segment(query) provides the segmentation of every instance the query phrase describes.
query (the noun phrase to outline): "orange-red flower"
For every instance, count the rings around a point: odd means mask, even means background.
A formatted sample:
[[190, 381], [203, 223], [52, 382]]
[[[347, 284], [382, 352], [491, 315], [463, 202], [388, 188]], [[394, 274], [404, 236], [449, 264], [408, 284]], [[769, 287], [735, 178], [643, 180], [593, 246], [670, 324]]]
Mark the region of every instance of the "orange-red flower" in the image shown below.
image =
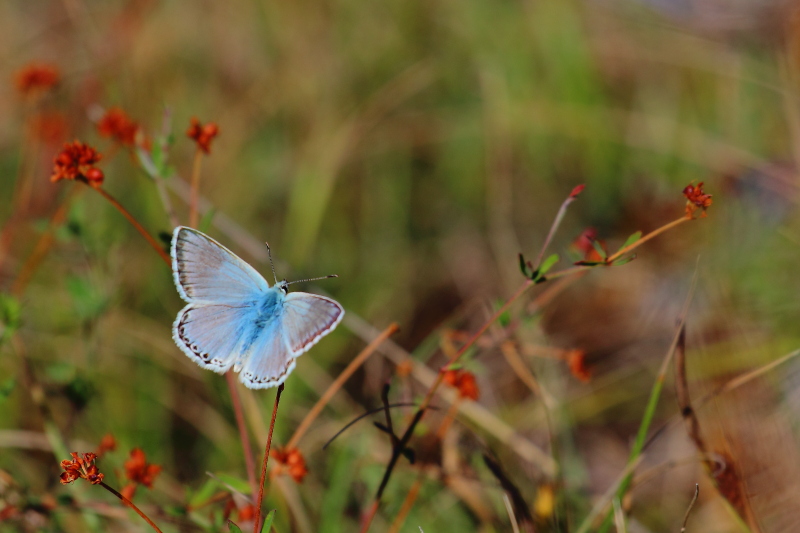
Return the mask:
[[570, 350], [566, 356], [567, 362], [571, 373], [579, 380], [585, 383], [590, 381], [591, 377], [591, 371], [588, 366], [586, 360], [586, 352], [583, 350]]
[[476, 380], [475, 375], [471, 372], [460, 369], [452, 370], [444, 371], [443, 381], [457, 389], [460, 397], [475, 401], [478, 400], [480, 393]]
[[64, 470], [60, 477], [61, 484], [68, 484], [80, 478], [86, 479], [92, 484], [100, 484], [104, 478], [104, 474], [100, 473], [94, 462], [97, 457], [95, 453], [84, 453], [81, 458], [77, 452], [71, 452], [72, 460], [63, 460], [60, 465]]
[[712, 205], [712, 195], [704, 193], [703, 188], [704, 182], [699, 182], [696, 187], [692, 184], [687, 185], [683, 190], [683, 194], [687, 199], [686, 211], [687, 217], [692, 218], [697, 209], [702, 209], [701, 217], [705, 217], [707, 208]]
[[99, 445], [98, 449], [96, 453], [98, 457], [109, 451], [112, 451], [116, 449], [116, 441], [112, 434], [109, 433], [103, 436]]
[[140, 448], [134, 448], [130, 453], [130, 459], [124, 463], [127, 478], [135, 483], [142, 484], [148, 488], [152, 488], [152, 484], [162, 468], [161, 465], [147, 464], [145, 454]]
[[276, 470], [276, 475], [280, 475], [285, 467], [287, 474], [293, 478], [297, 483], [301, 483], [304, 477], [309, 473], [303, 456], [296, 447], [288, 449], [273, 449], [270, 454], [280, 465]]
[[84, 180], [93, 187], [99, 188], [102, 184], [104, 177], [103, 172], [94, 166], [103, 156], [93, 148], [77, 140], [70, 143], [65, 143], [63, 150], [55, 157], [53, 172], [51, 176], [51, 181], [55, 182], [63, 179], [72, 180], [80, 179]]
[[398, 364], [396, 368], [396, 372], [399, 377], [403, 378], [408, 377], [411, 373], [413, 369], [413, 365], [411, 361], [407, 359]]
[[97, 124], [97, 128], [100, 135], [107, 138], [111, 138], [123, 145], [128, 146], [134, 146], [136, 141], [136, 136], [140, 128], [139, 124], [133, 121], [121, 108], [109, 108]]
[[60, 80], [60, 75], [58, 70], [55, 66], [47, 64], [30, 64], [20, 69], [16, 74], [15, 79], [17, 88], [21, 93], [26, 94], [47, 90], [55, 86]]
[[219, 128], [215, 123], [211, 122], [203, 126], [196, 118], [191, 118], [191, 124], [186, 133], [186, 135], [197, 143], [198, 148], [202, 150], [204, 153], [209, 154], [211, 142], [219, 133]]

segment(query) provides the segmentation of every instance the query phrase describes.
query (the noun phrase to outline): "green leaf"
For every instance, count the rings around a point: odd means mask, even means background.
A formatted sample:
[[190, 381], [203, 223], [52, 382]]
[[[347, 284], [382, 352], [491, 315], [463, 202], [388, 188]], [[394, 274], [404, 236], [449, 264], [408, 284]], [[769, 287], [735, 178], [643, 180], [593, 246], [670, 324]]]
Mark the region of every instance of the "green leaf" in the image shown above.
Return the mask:
[[236, 491], [242, 494], [250, 494], [251, 491], [249, 483], [246, 479], [241, 478], [227, 474], [217, 474], [216, 476], [220, 481]]
[[635, 254], [631, 255], [631, 256], [618, 259], [612, 263], [615, 266], [620, 266], [628, 263], [636, 259], [636, 255]]
[[641, 237], [642, 236], [642, 232], [641, 231], [637, 231], [629, 237], [621, 247], [620, 250], [625, 248], [633, 244], [638, 241]]
[[519, 267], [523, 275], [527, 278], [531, 276], [531, 274], [528, 270], [524, 257], [522, 253], [518, 253], [519, 259]]
[[272, 523], [273, 523], [276, 511], [274, 509], [268, 513], [265, 519], [265, 521], [262, 529], [262, 533], [269, 533], [272, 527]]
[[559, 254], [552, 254], [544, 260], [537, 270], [538, 274], [537, 277], [541, 277], [545, 275], [560, 259]]
[[241, 529], [232, 521], [230, 519], [228, 520], [229, 532], [232, 533], [241, 533]]
[[19, 328], [21, 320], [21, 308], [18, 300], [9, 295], [4, 294], [0, 294], [0, 340], [6, 338]]
[[101, 314], [106, 306], [107, 300], [101, 289], [85, 278], [75, 277], [67, 278], [65, 285], [73, 300], [76, 315], [79, 319], [86, 320], [95, 318]]
[[607, 259], [607, 254], [600, 242], [596, 240], [591, 240], [592, 244], [594, 248], [597, 252], [603, 259]]
[[192, 495], [189, 501], [189, 506], [193, 508], [198, 507], [212, 497], [219, 486], [219, 482], [215, 478], [210, 478]]
[[150, 153], [152, 161], [154, 165], [158, 171], [159, 175], [163, 175], [163, 171], [165, 160], [165, 155], [160, 143], [156, 143], [152, 148]]

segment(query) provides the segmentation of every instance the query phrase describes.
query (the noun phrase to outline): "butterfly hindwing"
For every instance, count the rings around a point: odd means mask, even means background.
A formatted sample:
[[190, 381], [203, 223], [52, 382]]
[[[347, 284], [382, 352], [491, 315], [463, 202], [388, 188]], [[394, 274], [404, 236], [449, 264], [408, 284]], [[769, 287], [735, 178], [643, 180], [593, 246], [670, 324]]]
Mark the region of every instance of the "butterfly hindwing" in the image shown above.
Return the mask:
[[276, 318], [264, 326], [250, 345], [244, 357], [239, 376], [241, 382], [251, 389], [259, 389], [277, 386], [284, 382], [295, 366], [296, 355], [291, 352], [285, 340], [280, 319]]
[[182, 298], [188, 302], [202, 301], [207, 302], [234, 302], [238, 303], [254, 299], [254, 295], [269, 289], [269, 284], [256, 270], [226, 248], [201, 232], [182, 226], [176, 228], [173, 234], [171, 250], [173, 271], [176, 286]]
[[224, 373], [242, 358], [248, 332], [254, 319], [254, 310], [251, 306], [235, 307], [224, 304], [188, 304], [178, 315], [173, 325], [173, 338], [180, 349], [200, 366], [218, 373]]
[[344, 311], [339, 303], [329, 298], [312, 294], [300, 292], [286, 294], [282, 321], [284, 334], [289, 348], [294, 354], [298, 355], [306, 351], [337, 326], [344, 316]]

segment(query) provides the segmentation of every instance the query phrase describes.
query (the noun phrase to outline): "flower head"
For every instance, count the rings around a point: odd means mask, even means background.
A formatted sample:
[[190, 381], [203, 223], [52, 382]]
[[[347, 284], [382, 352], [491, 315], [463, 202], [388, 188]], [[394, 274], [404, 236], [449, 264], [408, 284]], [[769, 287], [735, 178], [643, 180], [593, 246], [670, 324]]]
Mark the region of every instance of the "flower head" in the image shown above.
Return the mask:
[[209, 155], [211, 142], [219, 133], [219, 129], [217, 125], [212, 122], [203, 125], [195, 118], [191, 118], [191, 124], [186, 133], [186, 135], [197, 143], [198, 148]]
[[130, 453], [130, 459], [124, 463], [125, 472], [127, 478], [135, 483], [141, 484], [152, 489], [152, 484], [162, 468], [161, 465], [147, 464], [145, 454], [140, 448], [134, 448]]
[[290, 448], [286, 449], [273, 449], [270, 454], [281, 466], [276, 471], [276, 475], [280, 475], [285, 467], [287, 474], [293, 478], [297, 483], [301, 483], [304, 477], [309, 473], [303, 456], [297, 448]]
[[97, 124], [97, 129], [101, 136], [108, 138], [112, 138], [117, 142], [125, 146], [134, 146], [136, 141], [136, 136], [140, 128], [139, 124], [134, 121], [120, 108], [109, 108]]
[[63, 150], [55, 157], [53, 172], [51, 176], [51, 181], [54, 182], [64, 179], [71, 180], [82, 179], [92, 186], [98, 188], [101, 186], [104, 178], [103, 172], [94, 166], [103, 156], [93, 148], [76, 140], [71, 143], [65, 143]]
[[96, 453], [98, 457], [109, 451], [112, 451], [116, 449], [116, 440], [112, 434], [108, 433], [102, 437], [100, 444]]
[[457, 389], [460, 397], [475, 401], [478, 400], [480, 393], [476, 380], [475, 375], [471, 372], [460, 369], [452, 369], [444, 372], [443, 381], [449, 385]]
[[687, 185], [683, 190], [683, 194], [687, 198], [686, 211], [687, 217], [694, 218], [694, 214], [698, 209], [702, 209], [701, 217], [705, 217], [707, 208], [712, 205], [712, 195], [704, 193], [703, 188], [704, 183], [700, 182], [695, 186], [692, 184]]
[[586, 360], [586, 351], [577, 349], [569, 351], [566, 356], [567, 362], [571, 373], [579, 380], [585, 383], [590, 381], [591, 377], [591, 371], [588, 366]]
[[71, 452], [72, 460], [63, 460], [60, 465], [64, 470], [60, 477], [61, 484], [68, 484], [80, 478], [86, 479], [92, 484], [100, 484], [104, 478], [104, 474], [100, 473], [97, 467], [94, 463], [97, 456], [93, 453], [84, 453], [81, 458], [77, 452]]
[[17, 71], [15, 78], [17, 89], [24, 94], [29, 94], [47, 90], [57, 85], [60, 79], [60, 75], [58, 70], [55, 66], [47, 64], [30, 64]]

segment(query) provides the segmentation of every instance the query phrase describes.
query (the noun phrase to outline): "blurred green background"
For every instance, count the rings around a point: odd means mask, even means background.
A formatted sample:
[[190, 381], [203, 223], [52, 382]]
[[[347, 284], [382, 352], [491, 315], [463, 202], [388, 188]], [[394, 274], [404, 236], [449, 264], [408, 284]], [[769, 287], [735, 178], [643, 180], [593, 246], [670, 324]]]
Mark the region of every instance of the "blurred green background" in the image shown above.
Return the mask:
[[[105, 186], [153, 235], [172, 231], [154, 185], [128, 152], [98, 135], [95, 123], [104, 108], [121, 107], [155, 139], [168, 109], [175, 136], [169, 159], [178, 174], [167, 180], [182, 224], [188, 222], [183, 182], [191, 173], [194, 144], [183, 135], [191, 117], [219, 124], [220, 134], [202, 165], [201, 193], [213, 203], [209, 233], [270, 276], [262, 243], [269, 240], [280, 277], [295, 279], [337, 273], [340, 278], [298, 288], [329, 293], [349, 312], [346, 322], [301, 360], [287, 383], [275, 439], [284, 444], [321, 393], [370, 338], [358, 325], [400, 323], [396, 342], [435, 371], [445, 360], [440, 347], [447, 331], [474, 331], [522, 282], [516, 254], [536, 257], [562, 200], [578, 184], [588, 185], [563, 222], [551, 247], [569, 267], [570, 244], [589, 226], [614, 250], [635, 230], [648, 232], [683, 215], [682, 187], [700, 181], [715, 198], [708, 217], [680, 226], [638, 249], [636, 262], [597, 271], [573, 283], [539, 314], [520, 304], [512, 314], [519, 326], [509, 333], [557, 406], [553, 413], [563, 481], [556, 489], [567, 510], [557, 521], [543, 499], [555, 482], [484, 424], [462, 416], [441, 445], [425, 444], [426, 423], [417, 442], [425, 467], [399, 466], [371, 531], [387, 531], [415, 479], [424, 479], [420, 496], [400, 531], [512, 531], [500, 488], [479, 457], [484, 450], [497, 455], [534, 510], [541, 531], [572, 531], [622, 470], [650, 388], [696, 269], [699, 280], [689, 318], [690, 382], [701, 389], [785, 354], [799, 343], [797, 165], [800, 158], [800, 13], [788, 2], [722, 2], [718, 12], [700, 3], [620, 1], [320, 2], [12, 1], [0, 3], [0, 211], [5, 249], [0, 251], [0, 290], [8, 291], [69, 190], [83, 185], [49, 182], [51, 163], [64, 141], [78, 138], [104, 153]], [[209, 489], [207, 471], [232, 482], [247, 478], [225, 378], [196, 368], [173, 344], [169, 328], [181, 304], [168, 269], [129, 224], [98, 195], [86, 190], [74, 197], [52, 247], [19, 301], [21, 329], [0, 347], [0, 452], [0, 503], [21, 510], [0, 531], [85, 531], [70, 494], [96, 503], [107, 531], [145, 531], [135, 515], [109, 512], [117, 503], [95, 487], [62, 487], [35, 400], [40, 392], [64, 438], [92, 449], [107, 432], [115, 435], [119, 448], [101, 461], [112, 486], [123, 485], [122, 464], [133, 446], [164, 469], [154, 489], [136, 495], [168, 531], [217, 530], [223, 504], [212, 504], [186, 517], [177, 510], [201, 490], [226, 490], [220, 481]], [[386, 437], [365, 420], [323, 452], [320, 445], [357, 414], [380, 405], [380, 387], [391, 378], [396, 401], [418, 400], [426, 387], [396, 376], [394, 364], [375, 354], [335, 398], [299, 444], [311, 472], [301, 485], [282, 477], [268, 493], [277, 531], [354, 532], [377, 487], [390, 451]], [[696, 531], [741, 531], [711, 486], [682, 428], [674, 425], [650, 448], [640, 469], [653, 475], [632, 493], [630, 531], [676, 531], [697, 481], [704, 487], [692, 519]], [[550, 447], [541, 399], [526, 388], [499, 351], [507, 322], [497, 326], [464, 364], [478, 376], [482, 405], [491, 416], [546, 451]], [[732, 450], [735, 439], [775, 439], [775, 433], [738, 427], [749, 404], [722, 400], [707, 415]], [[61, 71], [61, 84], [34, 103], [17, 92], [13, 75], [31, 62], [51, 63]], [[793, 372], [781, 371], [766, 408], [778, 427], [794, 428]], [[259, 450], [275, 392], [242, 390]], [[552, 348], [585, 350], [593, 375], [589, 384], [576, 380], [562, 361], [535, 355]], [[770, 458], [768, 485], [790, 484], [792, 455]], [[23, 209], [12, 200], [19, 180], [30, 180], [32, 195]], [[669, 385], [658, 416], [662, 422], [678, 412]], [[51, 126], [44, 134], [35, 124], [44, 115]], [[29, 391], [31, 375], [43, 390]]]

